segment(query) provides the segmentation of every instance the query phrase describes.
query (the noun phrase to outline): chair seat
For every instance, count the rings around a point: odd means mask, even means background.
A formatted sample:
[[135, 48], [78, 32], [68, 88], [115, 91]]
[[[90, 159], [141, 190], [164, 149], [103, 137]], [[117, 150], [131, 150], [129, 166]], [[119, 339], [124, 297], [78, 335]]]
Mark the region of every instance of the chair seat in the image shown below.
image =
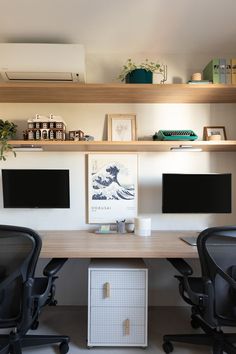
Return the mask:
[[6, 329], [6, 334], [0, 333], [0, 354], [22, 354], [22, 347], [45, 345], [59, 344], [60, 354], [66, 354], [69, 349], [69, 337], [62, 335], [27, 335], [28, 329], [37, 329], [39, 321], [39, 317], [42, 307], [52, 304], [57, 304], [54, 299], [56, 275], [67, 259], [52, 259], [46, 266], [43, 271], [44, 277], [35, 278], [35, 270], [40, 252], [42, 243], [40, 236], [34, 231], [28, 228], [6, 225], [0, 225], [0, 248], [1, 252], [0, 263], [0, 328]]
[[193, 270], [189, 264], [183, 260], [181, 262], [174, 259], [169, 259], [170, 263], [177, 269], [180, 275], [175, 277], [179, 280], [179, 290], [182, 297], [186, 302], [192, 306], [191, 321], [192, 328], [201, 328], [205, 334], [172, 334], [163, 336], [163, 349], [167, 354], [173, 351], [172, 341], [184, 343], [190, 343], [200, 345], [210, 345], [212, 349], [213, 354], [222, 354], [223, 352], [229, 354], [236, 354], [236, 334], [232, 333], [225, 333], [222, 328], [230, 326], [236, 327], [236, 242], [236, 226], [223, 226], [221, 227], [214, 227], [203, 230], [198, 237], [197, 242], [197, 246], [201, 270], [201, 277], [192, 277]]

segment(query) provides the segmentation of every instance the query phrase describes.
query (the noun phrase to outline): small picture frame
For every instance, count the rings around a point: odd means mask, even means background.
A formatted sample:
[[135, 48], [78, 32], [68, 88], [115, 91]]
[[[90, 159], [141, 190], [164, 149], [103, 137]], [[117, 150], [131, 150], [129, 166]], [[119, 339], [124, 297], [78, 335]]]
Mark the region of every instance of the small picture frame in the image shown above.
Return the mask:
[[203, 134], [203, 139], [206, 140], [210, 140], [214, 141], [219, 140], [227, 140], [225, 127], [223, 126], [206, 126], [208, 127], [204, 127]]
[[110, 141], [135, 141], [137, 137], [136, 136], [136, 115], [134, 114], [108, 114], [108, 121], [107, 119], [108, 125], [107, 123], [108, 139]]

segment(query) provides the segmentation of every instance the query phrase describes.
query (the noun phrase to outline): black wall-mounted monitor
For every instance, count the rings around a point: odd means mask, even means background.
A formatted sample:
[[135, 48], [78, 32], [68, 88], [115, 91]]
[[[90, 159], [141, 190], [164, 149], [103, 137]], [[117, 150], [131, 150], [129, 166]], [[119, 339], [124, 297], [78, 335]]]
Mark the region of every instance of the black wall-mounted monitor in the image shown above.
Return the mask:
[[47, 169], [2, 169], [3, 204], [4, 208], [70, 208], [69, 174], [69, 170]]
[[231, 213], [231, 174], [228, 173], [224, 174], [175, 174], [170, 173], [166, 174], [163, 174], [162, 183], [162, 212], [165, 213]]

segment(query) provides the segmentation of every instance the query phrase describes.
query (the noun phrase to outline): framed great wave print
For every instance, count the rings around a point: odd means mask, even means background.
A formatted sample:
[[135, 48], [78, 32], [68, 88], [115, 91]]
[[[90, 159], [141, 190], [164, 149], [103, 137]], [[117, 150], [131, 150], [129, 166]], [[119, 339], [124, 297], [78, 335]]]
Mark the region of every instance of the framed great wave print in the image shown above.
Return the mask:
[[137, 154], [96, 153], [88, 155], [88, 223], [114, 223], [118, 220], [130, 220], [137, 216], [137, 204], [138, 200], [137, 191], [137, 169], [138, 159]]

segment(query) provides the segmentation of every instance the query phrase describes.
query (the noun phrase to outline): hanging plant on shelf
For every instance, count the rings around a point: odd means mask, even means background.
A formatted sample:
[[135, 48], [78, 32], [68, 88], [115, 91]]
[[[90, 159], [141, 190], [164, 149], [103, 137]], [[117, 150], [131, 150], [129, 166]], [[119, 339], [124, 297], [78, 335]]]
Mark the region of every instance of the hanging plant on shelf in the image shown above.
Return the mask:
[[15, 157], [16, 155], [16, 153], [12, 150], [13, 148], [8, 142], [9, 139], [13, 138], [16, 133], [17, 124], [16, 126], [14, 123], [0, 119], [0, 162], [1, 160], [5, 161], [7, 159], [6, 158], [5, 154], [10, 151], [12, 151], [14, 155]]
[[127, 83], [152, 83], [153, 81], [153, 74], [161, 74], [163, 78], [162, 77], [161, 83], [164, 83], [167, 79], [167, 66], [162, 64], [160, 64], [157, 62], [149, 61], [147, 58], [145, 61], [138, 65], [134, 63], [131, 59], [128, 59], [125, 65], [124, 65], [120, 74], [118, 77], [121, 81], [125, 81]]

